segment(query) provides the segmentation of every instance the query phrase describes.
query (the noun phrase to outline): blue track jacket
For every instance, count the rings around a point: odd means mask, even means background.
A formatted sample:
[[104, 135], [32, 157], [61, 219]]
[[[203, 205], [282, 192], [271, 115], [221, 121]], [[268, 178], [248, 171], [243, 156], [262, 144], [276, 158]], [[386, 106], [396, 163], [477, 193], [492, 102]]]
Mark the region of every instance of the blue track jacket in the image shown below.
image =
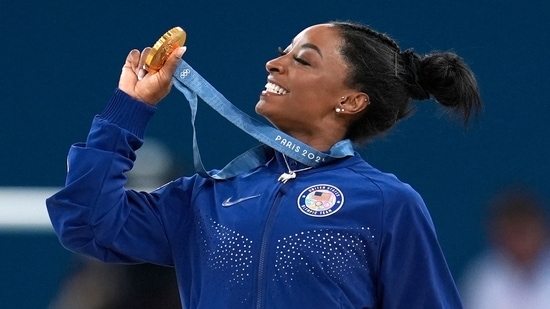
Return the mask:
[[[136, 150], [142, 145], [145, 127], [155, 108], [134, 100], [118, 89], [103, 113], [95, 117], [86, 143], [72, 145], [68, 157], [68, 173], [65, 187], [47, 200], [47, 207], [53, 226], [63, 245], [70, 250], [112, 263], [137, 263], [148, 262], [175, 267], [182, 301], [184, 308], [344, 308], [417, 309], [462, 308], [455, 285], [439, 245], [430, 216], [419, 194], [390, 174], [383, 173], [367, 164], [358, 154], [298, 173], [296, 178], [284, 184], [276, 179], [288, 170], [281, 154], [276, 152], [267, 164], [228, 180], [214, 180], [196, 175], [180, 178], [150, 193], [125, 190], [126, 177], [124, 173], [132, 168]], [[291, 159], [287, 159], [292, 170], [305, 167]]]

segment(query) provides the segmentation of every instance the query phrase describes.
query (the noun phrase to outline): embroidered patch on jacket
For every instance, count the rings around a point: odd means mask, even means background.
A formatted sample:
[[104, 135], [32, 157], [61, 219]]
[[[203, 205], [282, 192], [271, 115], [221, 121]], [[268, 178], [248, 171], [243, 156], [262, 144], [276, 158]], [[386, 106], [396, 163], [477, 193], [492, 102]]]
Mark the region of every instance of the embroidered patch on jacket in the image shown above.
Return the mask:
[[315, 217], [324, 217], [329, 216], [337, 212], [342, 206], [344, 202], [344, 197], [341, 191], [337, 187], [326, 184], [318, 184], [307, 188], [300, 194], [297, 201], [298, 207], [304, 214]]

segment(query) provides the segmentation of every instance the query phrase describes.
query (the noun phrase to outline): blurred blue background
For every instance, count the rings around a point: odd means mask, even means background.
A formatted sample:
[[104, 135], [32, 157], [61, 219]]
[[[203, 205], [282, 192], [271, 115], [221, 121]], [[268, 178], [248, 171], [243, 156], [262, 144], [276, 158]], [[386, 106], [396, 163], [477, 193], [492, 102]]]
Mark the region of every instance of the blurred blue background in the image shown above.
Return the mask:
[[[469, 259], [484, 247], [483, 217], [488, 200], [503, 188], [513, 184], [529, 186], [549, 199], [550, 145], [546, 120], [550, 112], [550, 58], [547, 53], [550, 48], [550, 2], [539, 0], [520, 2], [508, 0], [483, 2], [471, 0], [455, 1], [366, 1], [218, 1], [44, 1], [1, 1], [0, 6], [0, 56], [3, 72], [0, 76], [0, 187], [58, 187], [64, 184], [66, 155], [71, 144], [85, 139], [93, 116], [102, 110], [117, 84], [121, 67], [129, 50], [152, 45], [162, 33], [178, 24], [188, 32], [186, 60], [232, 102], [249, 114], [254, 114], [254, 106], [266, 80], [265, 62], [274, 57], [278, 46], [286, 46], [299, 31], [312, 24], [333, 20], [359, 21], [388, 34], [398, 41], [402, 49], [413, 48], [421, 54], [434, 50], [453, 50], [464, 58], [477, 75], [486, 109], [468, 130], [464, 131], [459, 122], [450, 120], [431, 102], [421, 102], [414, 116], [402, 122], [389, 134], [360, 150], [365, 159], [381, 170], [391, 172], [412, 185], [424, 198], [431, 212], [452, 272], [458, 279]], [[72, 256], [61, 247], [52, 232], [0, 230], [0, 308], [45, 308], [71, 265]], [[190, 113], [183, 95], [174, 90], [162, 103], [147, 132], [147, 138], [156, 139], [169, 147], [180, 173], [192, 174], [192, 163]], [[222, 167], [234, 157], [257, 143], [203, 104], [199, 109], [197, 122], [199, 141], [206, 169]]]

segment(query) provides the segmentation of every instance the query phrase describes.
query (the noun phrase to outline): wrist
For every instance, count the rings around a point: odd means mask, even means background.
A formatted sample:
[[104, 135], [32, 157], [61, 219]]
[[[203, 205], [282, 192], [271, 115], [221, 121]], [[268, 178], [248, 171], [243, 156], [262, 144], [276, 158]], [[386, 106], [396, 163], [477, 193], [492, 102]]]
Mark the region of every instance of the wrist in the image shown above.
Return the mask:
[[122, 90], [117, 88], [103, 111], [99, 116], [109, 122], [114, 124], [135, 134], [141, 138], [143, 138], [146, 126], [155, 113], [157, 108], [134, 98]]

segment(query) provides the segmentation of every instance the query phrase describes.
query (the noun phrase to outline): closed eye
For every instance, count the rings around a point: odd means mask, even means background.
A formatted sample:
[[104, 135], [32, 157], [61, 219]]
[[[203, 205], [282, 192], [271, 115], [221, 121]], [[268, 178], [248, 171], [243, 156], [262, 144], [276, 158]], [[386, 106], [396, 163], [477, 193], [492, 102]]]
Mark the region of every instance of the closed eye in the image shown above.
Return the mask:
[[293, 59], [297, 62], [303, 65], [308, 65], [309, 67], [309, 63], [301, 58], [297, 57], [298, 56], [294, 56]]
[[[309, 63], [301, 58], [297, 57], [298, 56], [293, 56], [293, 59], [297, 62], [303, 65], [309, 65]], [[280, 56], [284, 56], [288, 54], [288, 52], [287, 52], [280, 47], [279, 46], [277, 50], [279, 55]]]

